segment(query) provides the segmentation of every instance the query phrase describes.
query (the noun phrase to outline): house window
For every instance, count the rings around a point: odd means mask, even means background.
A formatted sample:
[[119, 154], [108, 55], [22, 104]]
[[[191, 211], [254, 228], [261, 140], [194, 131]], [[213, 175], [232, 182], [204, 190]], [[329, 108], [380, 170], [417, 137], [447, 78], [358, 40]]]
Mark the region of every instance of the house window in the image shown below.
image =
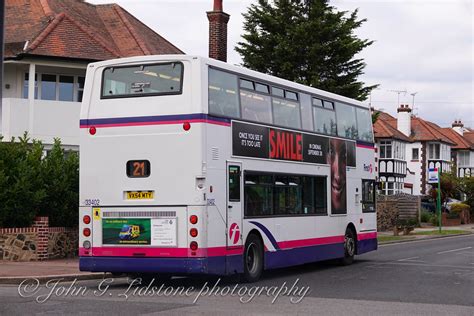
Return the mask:
[[384, 140], [380, 141], [380, 158], [392, 158], [392, 141], [387, 140]]
[[469, 152], [465, 151], [462, 151], [458, 152], [458, 166], [469, 166]]
[[45, 100], [56, 100], [56, 87], [57, 89], [56, 75], [45, 74], [41, 74], [41, 85], [40, 83], [41, 90], [40, 95], [40, 99]]
[[[28, 98], [29, 88], [29, 73], [25, 73], [24, 79], [23, 90], [23, 98], [26, 99]], [[35, 99], [39, 98], [38, 97], [38, 89], [37, 74], [35, 74], [35, 90], [34, 95], [35, 93]]]
[[440, 143], [436, 144], [430, 143], [428, 147], [428, 158], [431, 159], [438, 159], [438, 161], [441, 157], [440, 156]]
[[82, 102], [84, 87], [85, 81], [85, 77], [79, 76], [77, 78], [76, 88], [77, 90], [77, 102]]
[[60, 75], [59, 77], [58, 94], [59, 92], [58, 99], [58, 100], [63, 101], [71, 101], [71, 103], [74, 99], [74, 77], [72, 76], [66, 76]]
[[[66, 75], [35, 73], [35, 99], [47, 100], [70, 101], [74, 101], [81, 102], [83, 94], [85, 78], [84, 76]], [[28, 98], [29, 80], [29, 73], [25, 73], [23, 87], [22, 97], [26, 99]]]
[[412, 160], [419, 160], [419, 149], [417, 148], [412, 148]]

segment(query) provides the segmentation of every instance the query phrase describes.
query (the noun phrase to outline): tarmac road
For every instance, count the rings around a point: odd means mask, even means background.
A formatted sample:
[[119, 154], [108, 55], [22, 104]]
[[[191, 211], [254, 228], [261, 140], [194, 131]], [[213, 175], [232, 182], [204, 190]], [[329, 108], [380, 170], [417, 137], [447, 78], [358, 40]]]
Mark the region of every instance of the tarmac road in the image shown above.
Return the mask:
[[[214, 278], [174, 278], [162, 286], [156, 282], [149, 287], [138, 285], [129, 285], [124, 277], [105, 281], [98, 280], [78, 281], [74, 283], [50, 283], [48, 287], [44, 286], [26, 288], [22, 285], [20, 297], [18, 285], [0, 285], [0, 315], [46, 314], [50, 315], [77, 314], [138, 315], [160, 313], [178, 315], [186, 313], [195, 314], [279, 314], [360, 315], [474, 315], [474, 235], [463, 236], [419, 241], [381, 246], [378, 251], [360, 256], [352, 266], [343, 267], [330, 263], [312, 264], [267, 272], [261, 281], [253, 284], [237, 284], [233, 278], [222, 279], [212, 290], [218, 279]], [[284, 289], [292, 294], [284, 296]]]

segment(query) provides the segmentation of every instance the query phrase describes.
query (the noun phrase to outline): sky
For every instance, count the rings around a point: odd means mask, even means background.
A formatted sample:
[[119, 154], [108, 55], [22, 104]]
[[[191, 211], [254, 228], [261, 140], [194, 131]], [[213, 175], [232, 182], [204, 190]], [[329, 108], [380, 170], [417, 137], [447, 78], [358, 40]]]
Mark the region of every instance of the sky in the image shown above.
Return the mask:
[[[474, 127], [474, 9], [472, 0], [333, 0], [329, 2], [336, 10], [350, 12], [359, 9], [358, 17], [368, 19], [355, 33], [360, 38], [376, 41], [355, 57], [364, 59], [367, 65], [363, 74], [359, 79], [368, 85], [379, 84], [379, 88], [373, 91], [366, 103], [394, 115], [399, 104], [408, 104], [412, 107], [414, 94], [414, 114], [443, 126], [450, 126], [455, 119], [461, 119], [466, 126]], [[213, 0], [87, 0], [91, 3], [98, 4], [115, 2], [182, 50], [187, 54], [204, 56], [208, 56], [208, 20], [205, 12], [212, 10]], [[244, 19], [242, 15], [254, 1], [246, 0], [223, 0], [224, 12], [230, 14], [230, 20], [228, 24], [228, 62], [232, 64], [242, 64], [241, 56], [233, 49], [241, 39]]]

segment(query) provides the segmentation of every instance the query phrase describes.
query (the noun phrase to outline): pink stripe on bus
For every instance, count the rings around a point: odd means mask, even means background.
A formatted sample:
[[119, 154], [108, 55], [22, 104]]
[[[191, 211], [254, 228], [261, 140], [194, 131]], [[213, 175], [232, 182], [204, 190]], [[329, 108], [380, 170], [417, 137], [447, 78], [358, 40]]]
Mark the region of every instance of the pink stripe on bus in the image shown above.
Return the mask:
[[217, 256], [238, 255], [243, 253], [243, 247], [236, 247], [228, 250], [226, 247], [215, 247], [198, 249], [195, 255], [191, 255], [191, 250], [187, 248], [164, 248], [126, 247], [93, 247], [92, 252], [94, 256], [114, 256], [137, 257], [141, 256], [150, 257], [209, 257]]
[[358, 234], [358, 240], [359, 240], [376, 239], [377, 237], [377, 232], [372, 232], [368, 233], [362, 233]]
[[[200, 257], [210, 257], [234, 255], [239, 255], [243, 254], [244, 246], [239, 246], [230, 248], [224, 247], [214, 247], [198, 249], [195, 253], [195, 255], [191, 255], [191, 250], [187, 248], [171, 248], [125, 247], [92, 247], [92, 254], [95, 256], [109, 256], [138, 257], [142, 256], [147, 257], [183, 257], [187, 258]], [[279, 247], [283, 250], [288, 249], [331, 244], [340, 243], [344, 243], [344, 235], [335, 236], [286, 241], [278, 242]], [[369, 233], [362, 233], [357, 235], [358, 241], [377, 238], [377, 232], [371, 232]], [[79, 251], [79, 256], [85, 256], [89, 255], [85, 249], [80, 246]], [[264, 251], [267, 251], [266, 246]]]
[[282, 249], [296, 248], [320, 245], [339, 243], [343, 243], [344, 241], [344, 236], [330, 236], [332, 237], [327, 237], [315, 238], [298, 240], [294, 240], [278, 242], [279, 247]]
[[365, 145], [359, 144], [357, 144], [357, 147], [366, 149], [370, 149], [374, 150], [375, 148], [372, 146]]

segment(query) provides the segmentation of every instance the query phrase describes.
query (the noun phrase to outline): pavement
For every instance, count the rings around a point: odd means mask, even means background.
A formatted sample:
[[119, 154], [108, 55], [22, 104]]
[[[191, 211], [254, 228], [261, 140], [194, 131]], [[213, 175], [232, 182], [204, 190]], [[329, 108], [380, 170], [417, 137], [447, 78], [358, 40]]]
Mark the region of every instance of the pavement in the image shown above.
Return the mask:
[[79, 271], [79, 261], [78, 257], [73, 259], [67, 259], [40, 261], [22, 262], [4, 261], [0, 261], [0, 284], [17, 284], [23, 280], [29, 278], [35, 278], [41, 281], [46, 281], [50, 279], [56, 279], [60, 278], [66, 281], [76, 279], [80, 280], [104, 278], [104, 273], [97, 273], [83, 272]]
[[[0, 261], [0, 284], [18, 284], [28, 278], [35, 278], [42, 282], [45, 282], [51, 279], [62, 279], [62, 281], [100, 279], [108, 278], [111, 274], [84, 272], [79, 271], [79, 258], [73, 259], [49, 260], [45, 261], [25, 262]], [[452, 237], [453, 235], [440, 236], [422, 235], [415, 235], [403, 236], [408, 238], [404, 240], [390, 241], [380, 244], [390, 244], [410, 241], [431, 239], [435, 238]], [[468, 231], [474, 233], [474, 224], [470, 224], [452, 227], [444, 227], [443, 229]], [[414, 232], [430, 231], [438, 228], [432, 227], [415, 228]], [[379, 236], [392, 236], [393, 232], [379, 232]]]

